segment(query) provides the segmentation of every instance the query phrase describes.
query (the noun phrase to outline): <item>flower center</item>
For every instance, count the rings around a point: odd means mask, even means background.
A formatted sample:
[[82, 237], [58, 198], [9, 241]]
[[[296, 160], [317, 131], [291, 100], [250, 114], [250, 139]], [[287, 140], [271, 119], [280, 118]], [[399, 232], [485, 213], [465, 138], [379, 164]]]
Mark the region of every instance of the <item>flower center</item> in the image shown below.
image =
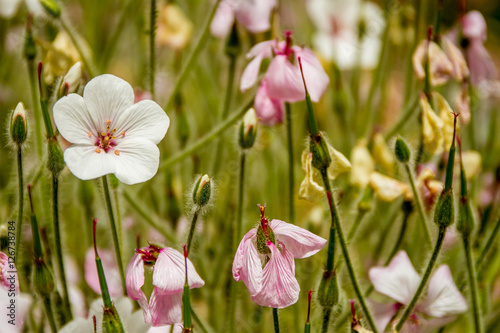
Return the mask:
[[156, 262], [160, 249], [160, 248], [155, 245], [150, 244], [148, 247], [144, 247], [139, 249], [136, 249], [136, 253], [137, 253], [141, 254], [141, 258], [146, 266], [153, 266]]
[[[117, 133], [117, 128], [111, 128], [111, 121], [106, 119], [106, 130], [96, 135], [95, 136], [95, 141], [94, 145], [96, 146], [95, 151], [97, 153], [103, 152], [107, 153], [112, 149], [116, 155], [119, 155], [119, 151], [113, 148], [118, 144], [116, 140], [117, 138], [125, 136], [125, 132]], [[90, 131], [88, 132], [89, 138], [92, 136], [92, 132]]]

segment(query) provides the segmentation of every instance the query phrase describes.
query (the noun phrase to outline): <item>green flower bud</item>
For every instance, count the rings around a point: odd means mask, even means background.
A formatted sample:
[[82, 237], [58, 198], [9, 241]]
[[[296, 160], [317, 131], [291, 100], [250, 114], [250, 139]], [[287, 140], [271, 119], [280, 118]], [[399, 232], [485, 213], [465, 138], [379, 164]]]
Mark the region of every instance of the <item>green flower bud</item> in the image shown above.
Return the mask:
[[61, 9], [60, 7], [55, 0], [40, 0], [40, 3], [48, 14], [55, 18], [59, 18], [61, 14]]
[[232, 27], [232, 29], [227, 39], [225, 49], [225, 53], [228, 57], [232, 58], [236, 58], [241, 52], [241, 45], [237, 30], [236, 21], [235, 21]]
[[12, 114], [10, 132], [11, 130], [11, 137], [14, 143], [20, 145], [24, 143], [27, 137], [28, 126], [27, 124], [26, 115], [23, 103], [19, 102]]
[[34, 288], [35, 292], [43, 298], [49, 298], [54, 290], [55, 289], [54, 278], [53, 274], [49, 268], [43, 260], [44, 259], [35, 259], [35, 263], [33, 273], [33, 280]]
[[321, 170], [326, 170], [330, 165], [332, 160], [329, 151], [327, 144], [320, 132], [317, 136], [311, 136], [310, 141], [310, 151], [312, 154], [312, 164], [316, 169]]
[[48, 156], [47, 167], [52, 174], [56, 176], [64, 169], [65, 165], [62, 149], [60, 147], [57, 141], [54, 137], [53, 139], [49, 139], [48, 144]]
[[447, 227], [453, 224], [455, 212], [454, 211], [454, 202], [453, 193], [451, 189], [449, 190], [445, 189], [441, 194], [436, 204], [434, 216], [434, 221], [438, 226], [443, 227]]
[[257, 132], [257, 117], [254, 109], [252, 108], [247, 111], [240, 125], [239, 130], [239, 144], [241, 148], [246, 149], [251, 148], [254, 144], [256, 138]]
[[200, 207], [204, 206], [209, 202], [211, 195], [211, 178], [209, 178], [209, 176], [205, 174], [201, 177], [198, 180], [194, 188], [193, 195], [193, 200], [194, 204], [200, 206]]
[[181, 147], [184, 147], [189, 138], [190, 134], [190, 131], [189, 122], [187, 118], [187, 114], [181, 110], [177, 113], [177, 124], [176, 131], [177, 137], [178, 137], [181, 144]]
[[110, 308], [104, 307], [103, 311], [102, 332], [105, 333], [118, 333], [125, 332], [124, 328], [119, 315], [114, 306]]
[[339, 300], [339, 291], [337, 282], [336, 271], [330, 272], [325, 271], [318, 290], [318, 300], [321, 306], [326, 308], [330, 308], [337, 304]]
[[411, 155], [410, 149], [404, 140], [398, 137], [396, 140], [395, 145], [395, 154], [398, 160], [403, 163], [408, 163], [410, 159]]

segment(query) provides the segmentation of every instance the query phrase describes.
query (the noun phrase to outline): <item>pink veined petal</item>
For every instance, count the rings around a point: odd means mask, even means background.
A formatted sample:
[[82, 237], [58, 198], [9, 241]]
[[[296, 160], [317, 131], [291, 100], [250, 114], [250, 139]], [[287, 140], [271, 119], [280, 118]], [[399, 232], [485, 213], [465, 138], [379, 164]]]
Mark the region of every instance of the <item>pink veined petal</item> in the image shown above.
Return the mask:
[[240, 1], [237, 6], [235, 12], [236, 17], [237, 21], [243, 25], [247, 29], [252, 33], [256, 33], [263, 32], [269, 30], [271, 26], [270, 24], [271, 14], [276, 4], [276, 0], [253, 0], [251, 1]]
[[271, 222], [270, 226], [279, 241], [283, 243], [288, 251], [292, 253], [293, 257], [299, 259], [309, 257], [321, 250], [326, 244], [327, 240], [314, 234], [307, 230], [286, 222], [274, 219]]
[[[98, 249], [99, 256], [103, 265], [104, 270], [106, 274], [106, 278], [110, 295], [113, 299], [122, 294], [121, 280], [119, 270], [114, 252], [106, 249]], [[84, 273], [86, 282], [96, 294], [101, 295], [101, 291], [95, 259], [94, 249], [90, 248], [87, 252], [85, 258], [85, 271]], [[144, 275], [142, 265], [142, 260], [141, 259], [142, 277], [142, 284], [136, 288], [139, 290], [144, 282]]]
[[243, 93], [245, 91], [254, 85], [257, 80], [260, 69], [260, 66], [264, 58], [261, 53], [254, 58], [254, 59], [249, 62], [244, 71], [241, 78], [240, 85], [240, 89]]
[[233, 7], [234, 5], [231, 0], [224, 0], [221, 1], [213, 18], [210, 27], [210, 31], [213, 36], [223, 39], [228, 35], [232, 27], [235, 17], [234, 9]]
[[264, 78], [261, 83], [255, 97], [254, 106], [257, 116], [262, 123], [269, 126], [273, 126], [277, 124], [282, 123], [283, 119], [284, 107], [284, 102], [279, 100], [273, 99], [268, 95], [267, 82]]
[[[54, 121], [59, 132], [66, 140], [74, 144], [93, 145], [96, 135], [99, 135], [96, 130], [94, 124], [93, 119], [88, 111], [83, 98], [79, 95], [73, 93], [59, 99], [54, 105], [53, 112]], [[89, 131], [91, 135], [89, 138]]]
[[300, 287], [295, 277], [295, 268], [293, 255], [282, 245], [281, 253], [272, 242], [268, 241], [268, 246], [271, 251], [270, 259], [263, 270], [262, 288], [259, 293], [251, 298], [259, 305], [275, 308], [282, 308], [287, 307], [297, 302], [300, 291]]
[[450, 271], [449, 266], [445, 265], [441, 265], [434, 273], [430, 280], [427, 295], [423, 303], [419, 308], [419, 310], [430, 316], [441, 317], [460, 314], [468, 310], [467, 302], [456, 286]]
[[150, 300], [150, 307], [152, 322], [152, 326], [159, 326], [170, 325], [182, 322], [182, 293], [172, 294], [161, 294], [156, 286], [152, 293]]
[[92, 145], [73, 145], [64, 151], [64, 160], [71, 173], [76, 177], [83, 180], [88, 180], [97, 178], [107, 174], [114, 173], [116, 169], [117, 157], [115, 154], [102, 151], [99, 153], [95, 152], [96, 147]]
[[[180, 293], [183, 291], [185, 279], [185, 259], [183, 255], [175, 249], [169, 247], [161, 249], [154, 267], [153, 276], [153, 284], [156, 288], [158, 293], [170, 295]], [[188, 269], [188, 282], [190, 289], [195, 288], [199, 288], [203, 286], [204, 282], [196, 271], [192, 262], [188, 259], [187, 263]]]
[[253, 243], [256, 234], [256, 230], [255, 228], [246, 233], [238, 247], [234, 258], [232, 270], [234, 279], [237, 281], [243, 280], [251, 296], [256, 295], [262, 288], [262, 265], [256, 248]]
[[160, 152], [157, 146], [149, 140], [126, 136], [115, 148], [119, 155], [117, 155], [112, 151], [103, 154], [112, 155], [115, 157], [116, 168], [115, 175], [123, 183], [130, 185], [144, 182], [152, 178], [157, 172], [159, 164]]
[[151, 322], [151, 318], [149, 308], [148, 301], [146, 297], [141, 288], [144, 284], [144, 265], [140, 253], [135, 253], [127, 266], [126, 273], [126, 287], [128, 296], [133, 300], [138, 301], [143, 313], [146, 322]]
[[285, 55], [277, 55], [271, 62], [267, 70], [265, 77], [268, 83], [268, 92], [270, 97], [288, 102], [297, 102], [305, 99], [305, 92], [300, 70], [295, 66], [290, 63]]
[[413, 267], [409, 258], [405, 251], [401, 251], [397, 254], [396, 254], [387, 267], [374, 267], [369, 270], [369, 275], [374, 287], [378, 292], [390, 297], [400, 303], [408, 305], [418, 288], [421, 279], [420, 277]]
[[486, 38], [487, 27], [486, 22], [483, 16], [479, 11], [473, 10], [464, 15], [461, 21], [462, 28], [462, 32], [464, 36], [470, 39], [478, 39], [483, 42]]
[[105, 130], [107, 124], [105, 120], [110, 120], [113, 125], [116, 118], [120, 113], [125, 112], [128, 108], [134, 104], [134, 94], [133, 89], [130, 84], [122, 79], [110, 74], [105, 74], [96, 77], [87, 83], [84, 89], [83, 97], [88, 110], [96, 129], [100, 132]]
[[[305, 81], [312, 101], [318, 102], [321, 97], [325, 91], [329, 83], [329, 78], [313, 51], [307, 48], [295, 48], [295, 56], [301, 59]], [[298, 60], [297, 65], [298, 67]]]
[[369, 300], [372, 316], [373, 314], [374, 323], [376, 327], [379, 332], [385, 332], [385, 329], [391, 320], [398, 311], [400, 305], [393, 303], [389, 303], [385, 304]]
[[[9, 258], [5, 253], [0, 251], [0, 288], [5, 287], [6, 289], [10, 289], [11, 281], [14, 281], [15, 285], [15, 288], [16, 292], [19, 292], [19, 289], [17, 273], [13, 274], [7, 272], [12, 271], [17, 271], [15, 267], [14, 263], [10, 264], [9, 263]], [[14, 267], [11, 268], [10, 265], [13, 265]]]
[[253, 46], [250, 50], [246, 55], [246, 58], [249, 59], [260, 55], [262, 58], [271, 57], [272, 55], [274, 45], [275, 47], [276, 41], [274, 40], [271, 40], [267, 41], [261, 42]]
[[156, 327], [152, 326], [151, 329], [150, 327], [146, 333], [182, 333], [183, 331], [183, 325], [179, 323], [174, 325], [173, 331], [171, 331], [171, 325], [161, 326]]
[[125, 132], [125, 137], [132, 137], [150, 140], [157, 145], [164, 137], [170, 125], [170, 120], [162, 108], [155, 102], [151, 100], [143, 100], [130, 107], [122, 113], [117, 116], [116, 122], [114, 125], [119, 133]]

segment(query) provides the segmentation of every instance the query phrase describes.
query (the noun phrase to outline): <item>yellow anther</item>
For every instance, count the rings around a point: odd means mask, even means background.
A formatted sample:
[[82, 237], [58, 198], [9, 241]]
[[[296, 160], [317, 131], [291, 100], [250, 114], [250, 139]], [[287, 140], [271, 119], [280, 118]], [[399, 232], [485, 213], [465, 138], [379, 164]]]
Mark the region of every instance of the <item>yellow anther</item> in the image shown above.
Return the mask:
[[98, 148], [96, 148], [95, 151], [96, 153], [100, 153], [102, 151]]
[[113, 136], [110, 138], [115, 139], [116, 139], [116, 136]]
[[107, 135], [104, 139], [105, 141], [109, 140], [109, 137]]
[[109, 124], [108, 126], [107, 124], [107, 130], [111, 129], [110, 128]]
[[106, 134], [107, 133], [103, 132], [102, 131], [101, 136], [105, 137], [103, 136], [106, 136]]
[[110, 124], [112, 122], [108, 119], [107, 118], [106, 123]]
[[121, 132], [122, 136], [125, 136], [125, 131], [123, 131]]
[[119, 156], [117, 155], [119, 155], [119, 151], [117, 150], [114, 151], [115, 155]]
[[90, 130], [88, 133], [89, 139], [91, 137], [92, 133]]
[[117, 131], [116, 128], [113, 128], [112, 132], [116, 132]]

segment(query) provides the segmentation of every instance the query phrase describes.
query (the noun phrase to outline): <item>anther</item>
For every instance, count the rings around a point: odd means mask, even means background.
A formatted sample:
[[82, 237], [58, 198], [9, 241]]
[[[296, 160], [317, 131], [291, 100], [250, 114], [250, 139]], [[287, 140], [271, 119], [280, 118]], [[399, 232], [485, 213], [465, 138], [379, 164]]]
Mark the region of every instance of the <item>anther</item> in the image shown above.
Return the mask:
[[109, 136], [105, 136], [104, 140], [107, 140], [105, 141], [109, 140]]
[[91, 137], [92, 133], [90, 130], [88, 133], [89, 139]]
[[125, 136], [125, 131], [123, 131], [121, 132], [122, 136]]
[[115, 155], [119, 156], [117, 155], [119, 155], [119, 151], [117, 150], [114, 151]]
[[95, 151], [96, 153], [100, 153], [102, 151], [98, 148], [96, 148]]
[[106, 121], [107, 124], [110, 124], [111, 122], [108, 118]]
[[117, 131], [116, 128], [113, 128], [112, 132], [116, 132]]
[[108, 124], [106, 128], [107, 128], [108, 131], [110, 128], [110, 126]]
[[103, 132], [101, 134], [102, 137], [106, 136], [106, 134], [107, 133]]

